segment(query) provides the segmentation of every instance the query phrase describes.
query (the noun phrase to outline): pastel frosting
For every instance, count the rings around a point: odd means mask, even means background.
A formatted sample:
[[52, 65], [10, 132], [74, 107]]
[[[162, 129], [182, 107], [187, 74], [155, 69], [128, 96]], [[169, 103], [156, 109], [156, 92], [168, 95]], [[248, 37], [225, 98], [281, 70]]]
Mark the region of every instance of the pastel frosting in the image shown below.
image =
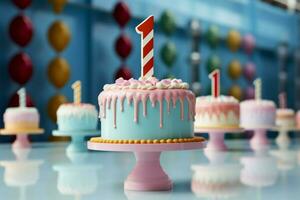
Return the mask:
[[4, 123], [5, 129], [36, 129], [39, 127], [39, 123], [40, 117], [38, 112], [36, 108], [32, 107], [10, 107], [12, 108], [7, 108], [3, 116]]
[[197, 97], [196, 102], [196, 108], [195, 125], [197, 128], [226, 127], [239, 127], [239, 102], [234, 97], [230, 96], [220, 96], [216, 98], [212, 96], [206, 96], [202, 97]]
[[95, 106], [91, 104], [87, 104], [81, 103], [82, 104], [66, 103], [68, 104], [63, 104], [58, 108], [57, 113], [57, 119], [58, 129], [62, 131], [72, 131], [77, 130], [75, 131], [88, 130], [95, 130], [97, 126], [98, 115]]
[[193, 124], [195, 109], [195, 97], [193, 93], [187, 89], [188, 84], [179, 79], [164, 79], [160, 81], [153, 77], [146, 80], [141, 79], [139, 80], [131, 79], [127, 81], [121, 78], [116, 80], [115, 84], [109, 84], [104, 86], [104, 90], [98, 95], [98, 100], [100, 108], [101, 128], [102, 137], [106, 139], [162, 139], [183, 138], [192, 137], [193, 129]]
[[295, 117], [295, 113], [294, 110], [286, 108], [280, 108], [276, 110], [276, 125], [282, 127], [294, 127], [296, 123]]

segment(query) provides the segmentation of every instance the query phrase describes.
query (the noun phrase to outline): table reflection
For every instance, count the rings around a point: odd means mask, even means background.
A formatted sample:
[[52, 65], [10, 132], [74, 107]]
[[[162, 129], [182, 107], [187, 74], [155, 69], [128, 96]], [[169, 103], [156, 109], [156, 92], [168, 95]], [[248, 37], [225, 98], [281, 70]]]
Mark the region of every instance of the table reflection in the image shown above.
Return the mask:
[[39, 169], [42, 164], [43, 164], [43, 160], [39, 159], [40, 160], [35, 160], [29, 159], [29, 155], [31, 151], [31, 149], [30, 148], [24, 149], [20, 149], [14, 148], [16, 149], [12, 149], [13, 153], [15, 156], [15, 160], [6, 160], [0, 161], [0, 165], [5, 168], [4, 169], [4, 182], [7, 186], [12, 187], [18, 187], [19, 189], [19, 199], [25, 200], [27, 195], [26, 192], [27, 187], [31, 186], [36, 184], [40, 176]]
[[98, 172], [101, 167], [99, 164], [92, 164], [89, 158], [89, 154], [84, 152], [80, 153], [70, 152], [66, 154], [70, 161], [63, 163], [54, 165], [53, 168], [54, 171], [58, 172], [57, 188], [61, 194], [66, 195], [72, 195], [76, 199], [80, 199], [84, 195], [92, 194], [95, 192], [98, 185]]

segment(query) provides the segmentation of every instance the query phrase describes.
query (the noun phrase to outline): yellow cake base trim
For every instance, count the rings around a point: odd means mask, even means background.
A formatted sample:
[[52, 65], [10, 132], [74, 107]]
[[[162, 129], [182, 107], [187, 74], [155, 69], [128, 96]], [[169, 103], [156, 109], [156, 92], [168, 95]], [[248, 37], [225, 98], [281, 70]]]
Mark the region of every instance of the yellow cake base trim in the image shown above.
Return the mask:
[[157, 139], [149, 140], [151, 139], [145, 140], [147, 139], [133, 140], [124, 140], [104, 139], [100, 137], [94, 137], [90, 139], [90, 142], [101, 143], [121, 144], [153, 144], [172, 143], [178, 143], [197, 142], [202, 142], [206, 140], [202, 137], [185, 138], [171, 139]]

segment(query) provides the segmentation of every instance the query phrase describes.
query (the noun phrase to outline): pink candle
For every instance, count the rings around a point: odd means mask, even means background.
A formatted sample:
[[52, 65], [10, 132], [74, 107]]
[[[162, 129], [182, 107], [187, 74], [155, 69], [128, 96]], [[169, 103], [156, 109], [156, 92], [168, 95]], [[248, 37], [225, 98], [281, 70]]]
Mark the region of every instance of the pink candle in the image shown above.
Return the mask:
[[220, 92], [220, 72], [217, 68], [217, 70], [215, 70], [209, 74], [209, 78], [211, 79], [211, 93], [213, 97], [217, 98], [219, 96]]
[[153, 76], [154, 72], [153, 65], [154, 67], [154, 55], [153, 57], [154, 52], [153, 47], [154, 49], [154, 30], [153, 32], [154, 26], [154, 17], [155, 16], [151, 15], [136, 27], [136, 32], [141, 35], [141, 77], [147, 78]]
[[286, 108], [286, 96], [285, 92], [281, 92], [279, 95], [279, 100], [280, 108]]

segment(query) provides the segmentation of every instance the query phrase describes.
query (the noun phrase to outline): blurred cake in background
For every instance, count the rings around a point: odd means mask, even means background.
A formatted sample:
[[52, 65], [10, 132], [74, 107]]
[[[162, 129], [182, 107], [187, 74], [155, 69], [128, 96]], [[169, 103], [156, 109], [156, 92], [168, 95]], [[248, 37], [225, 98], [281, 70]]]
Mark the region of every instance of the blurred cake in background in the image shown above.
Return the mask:
[[164, 79], [160, 81], [153, 77], [136, 80], [135, 79], [125, 80], [122, 78], [117, 79], [114, 84], [108, 84], [104, 86], [104, 90], [99, 95], [98, 99], [100, 108], [101, 128], [101, 133], [102, 139], [128, 142], [128, 140], [134, 140], [138, 143], [178, 142], [186, 142], [189, 140], [182, 140], [182, 138], [188, 138], [192, 140], [194, 129], [195, 96], [188, 88], [188, 84], [179, 79]]
[[196, 102], [195, 128], [235, 128], [239, 127], [239, 117], [240, 111], [239, 104], [238, 100], [231, 96], [220, 96], [216, 97], [210, 96], [206, 96], [202, 97], [197, 97]]
[[241, 126], [244, 128], [270, 128], [275, 126], [276, 107], [273, 101], [257, 99], [253, 100], [246, 100], [240, 103], [240, 116]]
[[296, 124], [297, 128], [300, 128], [300, 111], [297, 111], [296, 116]]
[[276, 114], [276, 126], [283, 127], [294, 127], [296, 123], [295, 117], [295, 113], [294, 110], [285, 108], [279, 108], [281, 109], [277, 109]]
[[40, 117], [37, 109], [33, 107], [12, 107], [6, 109], [3, 117], [4, 121], [4, 126], [6, 130], [18, 131], [18, 130], [22, 131], [23, 130], [35, 130], [39, 128], [39, 125]]
[[78, 103], [65, 103], [67, 104], [63, 104], [58, 108], [57, 113], [57, 118], [58, 130], [63, 131], [81, 131], [96, 130], [97, 126], [98, 116], [97, 111], [94, 105], [90, 104], [82, 103], [76, 104]]

